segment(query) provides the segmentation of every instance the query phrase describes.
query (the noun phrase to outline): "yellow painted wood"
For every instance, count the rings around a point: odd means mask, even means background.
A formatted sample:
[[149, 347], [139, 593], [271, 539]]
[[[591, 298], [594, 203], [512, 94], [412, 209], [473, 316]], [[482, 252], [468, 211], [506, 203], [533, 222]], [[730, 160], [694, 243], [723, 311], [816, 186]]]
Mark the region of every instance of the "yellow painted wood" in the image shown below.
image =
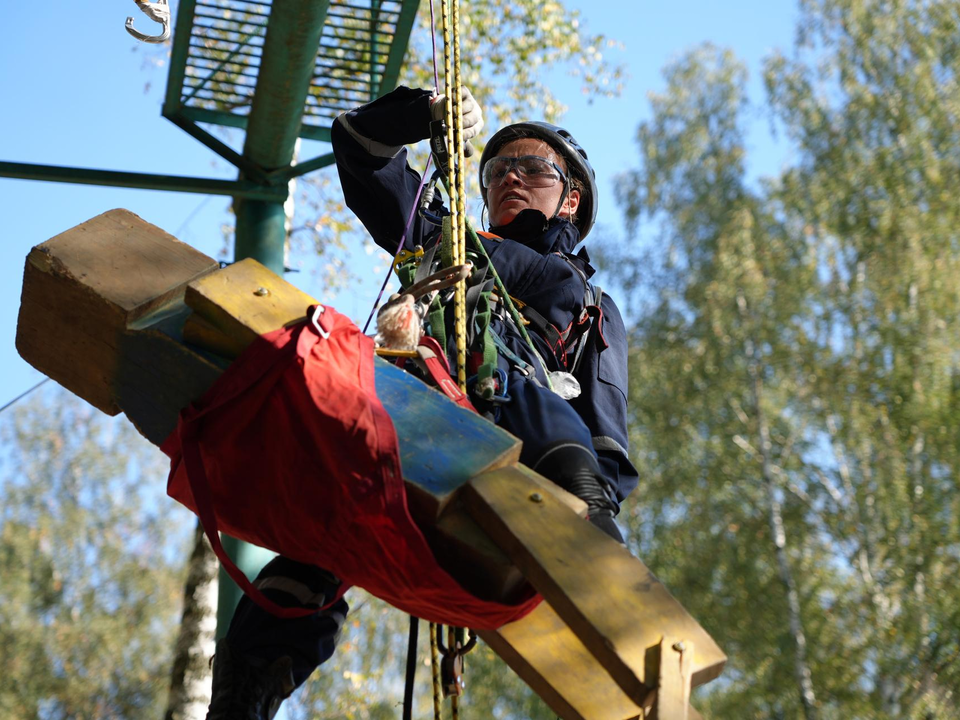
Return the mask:
[[[442, 566], [451, 568], [467, 563], [471, 565], [470, 572], [457, 574], [457, 580], [468, 592], [482, 599], [507, 603], [514, 602], [530, 588], [525, 578], [502, 551], [463, 509], [458, 500], [447, 505], [433, 527], [434, 536], [429, 540], [435, 555]], [[426, 532], [425, 525], [421, 523], [421, 528]]]
[[[308, 307], [318, 301], [279, 277], [255, 260], [245, 259], [188, 285], [185, 298], [186, 305], [210, 327], [233, 339], [237, 347], [246, 348], [256, 337], [304, 319]], [[191, 341], [199, 339], [194, 324], [189, 324]]]
[[690, 706], [689, 706], [694, 648], [693, 643], [686, 639], [674, 636], [664, 636], [659, 647], [659, 664], [656, 700], [648, 717], [652, 720], [690, 720]]
[[[237, 356], [254, 337], [301, 318], [314, 300], [250, 260], [219, 270], [219, 264], [126, 211], [112, 211], [36, 247], [28, 258], [17, 345], [26, 360], [105, 412], [116, 414], [122, 410], [148, 440], [160, 445], [175, 427], [179, 411], [203, 395], [227, 365], [202, 350], [229, 359]], [[378, 391], [390, 396], [411, 496], [435, 494], [430, 506], [434, 511], [414, 518], [435, 537], [445, 533], [462, 548], [447, 567], [456, 578], [470, 574], [473, 585], [513, 595], [526, 582], [490, 541], [474, 543], [476, 537], [486, 537], [469, 516], [435, 532], [433, 528], [446, 497], [475, 472], [516, 462], [520, 451], [519, 441], [475, 414], [457, 406], [416, 379], [378, 360]], [[189, 290], [198, 314], [183, 304], [186, 284], [199, 277], [203, 278]], [[193, 346], [182, 342], [186, 316]], [[486, 571], [504, 573], [506, 577], [484, 576]]]
[[719, 647], [639, 559], [632, 556], [624, 547], [581, 519], [551, 495], [538, 493], [539, 488], [515, 468], [504, 468], [472, 479], [463, 490], [463, 501], [468, 511], [503, 550], [635, 703], [642, 704], [648, 692], [656, 687], [655, 679], [647, 677], [647, 651], [656, 650], [664, 634], [688, 638], [696, 647], [692, 680], [694, 687], [718, 676], [726, 659]]
[[195, 313], [190, 313], [185, 320], [183, 328], [183, 338], [185, 342], [226, 359], [233, 361], [241, 354], [248, 344], [243, 340], [230, 335]]
[[121, 336], [128, 327], [182, 300], [185, 283], [218, 269], [218, 263], [126, 210], [111, 210], [63, 233], [32, 249], [26, 260], [16, 342], [19, 353], [29, 363], [105, 413], [114, 415], [121, 411], [114, 385], [120, 365]]
[[377, 356], [389, 358], [406, 358], [411, 359], [419, 357], [418, 351], [413, 350], [399, 350], [388, 348], [379, 347], [375, 350]]
[[562, 720], [633, 720], [642, 716], [642, 709], [623, 692], [597, 660], [584, 646], [550, 606], [545, 601], [529, 615], [496, 631], [481, 631], [479, 635]]
[[[511, 560], [465, 510], [458, 491], [450, 503], [445, 506], [434, 526], [437, 538], [431, 544], [437, 557], [450, 568], [467, 562], [475, 566], [472, 573], [461, 573], [457, 580], [469, 591], [479, 598], [501, 602], [513, 602], [530, 588], [527, 580]], [[514, 464], [516, 469], [536, 485], [538, 493], [551, 495], [581, 517], [586, 517], [587, 509], [584, 502], [526, 467]]]

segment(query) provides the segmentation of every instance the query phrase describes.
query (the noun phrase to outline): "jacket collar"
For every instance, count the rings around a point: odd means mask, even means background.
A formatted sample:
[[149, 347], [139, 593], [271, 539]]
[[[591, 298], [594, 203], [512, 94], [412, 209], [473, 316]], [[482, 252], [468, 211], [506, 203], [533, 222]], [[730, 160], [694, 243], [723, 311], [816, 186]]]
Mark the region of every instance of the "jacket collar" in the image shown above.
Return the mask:
[[575, 225], [563, 218], [555, 217], [548, 221], [543, 213], [534, 209], [526, 209], [521, 212], [507, 225], [490, 227], [490, 232], [503, 238], [514, 240], [544, 255], [552, 253], [561, 253], [579, 266], [589, 279], [595, 272], [585, 246], [574, 255], [574, 250], [580, 241], [579, 232]]

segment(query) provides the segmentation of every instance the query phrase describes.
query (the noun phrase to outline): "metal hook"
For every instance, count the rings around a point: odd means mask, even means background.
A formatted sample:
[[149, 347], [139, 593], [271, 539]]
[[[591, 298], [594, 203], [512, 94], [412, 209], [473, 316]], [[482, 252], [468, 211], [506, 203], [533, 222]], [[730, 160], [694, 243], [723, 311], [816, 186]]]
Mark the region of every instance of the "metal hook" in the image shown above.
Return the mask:
[[145, 0], [135, 0], [137, 5], [150, 19], [162, 24], [163, 29], [160, 35], [154, 36], [144, 34], [133, 27], [134, 17], [127, 17], [125, 25], [127, 32], [140, 41], [157, 44], [166, 41], [170, 36], [170, 12], [168, 0], [157, 0], [157, 2], [149, 2]]

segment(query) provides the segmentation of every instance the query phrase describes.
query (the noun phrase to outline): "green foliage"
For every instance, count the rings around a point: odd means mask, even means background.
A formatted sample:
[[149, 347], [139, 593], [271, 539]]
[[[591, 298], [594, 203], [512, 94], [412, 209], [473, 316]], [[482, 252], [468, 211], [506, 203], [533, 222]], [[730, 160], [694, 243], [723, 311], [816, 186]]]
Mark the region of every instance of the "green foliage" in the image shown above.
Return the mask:
[[181, 527], [187, 515], [166, 517], [170, 502], [156, 502], [163, 489], [164, 468], [157, 453], [124, 422], [110, 421], [63, 390], [44, 394], [3, 418], [2, 430], [5, 452], [0, 487], [0, 662], [0, 715], [11, 720], [43, 718], [130, 718], [161, 717], [165, 703], [169, 673], [168, 663], [178, 617], [181, 589]]
[[[626, 271], [643, 280], [631, 367], [632, 440], [643, 478], [639, 500], [631, 509], [639, 552], [732, 657], [726, 675], [699, 700], [706, 715], [719, 718], [819, 716], [833, 718], [949, 718], [960, 692], [957, 570], [960, 551], [957, 492], [960, 367], [958, 210], [954, 180], [960, 172], [957, 4], [953, 2], [808, 1], [804, 2], [796, 56], [772, 55], [764, 72], [771, 107], [795, 148], [792, 162], [778, 178], [751, 186], [745, 178], [745, 72], [732, 55], [709, 47], [692, 52], [666, 69], [667, 90], [652, 98], [653, 117], [639, 128], [640, 168], [626, 177], [620, 199], [635, 229], [643, 220], [660, 229], [660, 250], [636, 261]], [[801, 709], [799, 671], [806, 665], [812, 675], [817, 707]], [[807, 646], [804, 658], [791, 625], [790, 582]]]

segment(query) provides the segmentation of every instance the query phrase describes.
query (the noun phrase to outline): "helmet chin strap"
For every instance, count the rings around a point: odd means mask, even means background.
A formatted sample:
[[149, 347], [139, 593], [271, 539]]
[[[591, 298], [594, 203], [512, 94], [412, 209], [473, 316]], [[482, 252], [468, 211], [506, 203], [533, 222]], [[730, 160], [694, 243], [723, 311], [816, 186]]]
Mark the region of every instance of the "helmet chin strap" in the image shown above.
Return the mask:
[[564, 179], [564, 189], [554, 213], [550, 219], [551, 220], [558, 217], [561, 209], [569, 194], [569, 180]]

